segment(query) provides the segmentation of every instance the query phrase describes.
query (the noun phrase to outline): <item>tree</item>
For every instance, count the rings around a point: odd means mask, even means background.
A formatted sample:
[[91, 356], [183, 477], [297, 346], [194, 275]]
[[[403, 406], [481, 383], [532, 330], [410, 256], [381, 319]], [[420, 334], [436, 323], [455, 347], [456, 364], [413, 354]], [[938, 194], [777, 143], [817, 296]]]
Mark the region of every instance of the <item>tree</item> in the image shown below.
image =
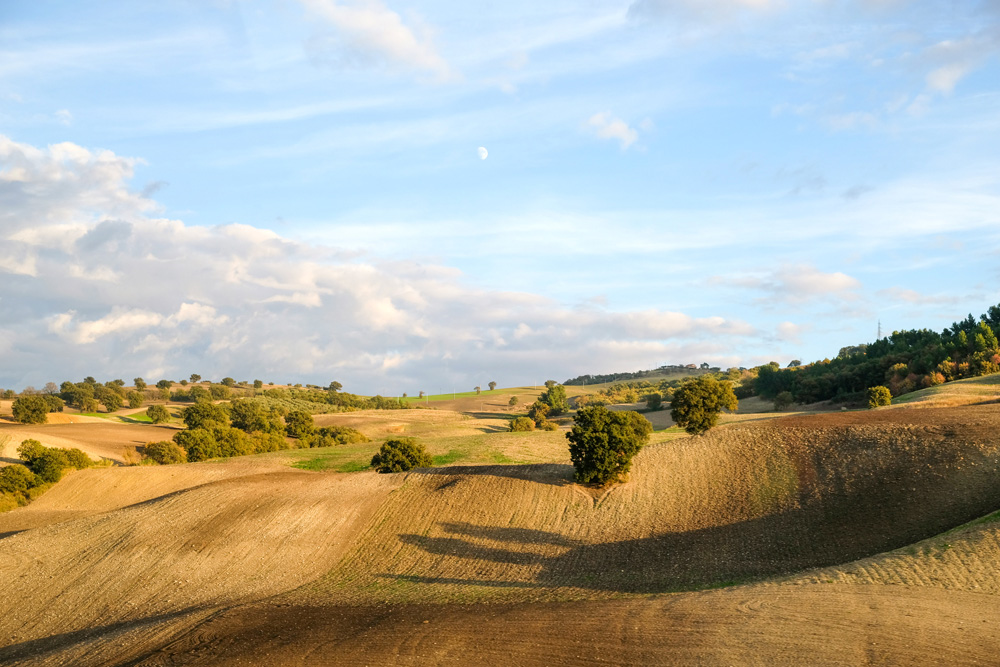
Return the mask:
[[167, 441], [153, 442], [147, 443], [144, 448], [144, 453], [146, 457], [161, 465], [187, 462], [187, 454], [184, 449], [175, 443]]
[[509, 407], [513, 407], [517, 405], [519, 401], [518, 397], [514, 395], [512, 395], [508, 402]]
[[202, 378], [203, 377], [198, 374], [191, 374], [190, 377], [190, 382], [194, 384], [196, 384], [200, 382]]
[[653, 427], [646, 418], [634, 411], [610, 411], [606, 407], [597, 405], [586, 407], [578, 411], [574, 418], [574, 426], [566, 436], [569, 441], [570, 456], [575, 469], [575, 477], [578, 482], [604, 484], [625, 478], [629, 470], [632, 458], [648, 441]]
[[143, 395], [138, 391], [131, 391], [127, 393], [127, 398], [130, 408], [139, 408], [143, 405], [144, 399]]
[[534, 421], [537, 425], [541, 425], [546, 419], [550, 409], [548, 405], [539, 400], [533, 403], [528, 410], [528, 417]]
[[544, 386], [548, 389], [552, 388], [553, 387], [557, 384], [557, 382], [553, 380], [549, 380], [545, 381]]
[[236, 382], [233, 378], [229, 377], [225, 377], [220, 383], [230, 388], [235, 388]]
[[54, 448], [44, 447], [39, 441], [32, 439], [23, 440], [18, 449], [19, 457], [26, 462], [27, 467], [44, 483], [55, 483], [62, 477], [64, 470], [72, 465], [67, 456], [66, 451]]
[[328, 387], [328, 391], [335, 393], [342, 389], [343, 385], [336, 381], [332, 381]]
[[793, 395], [788, 391], [782, 391], [774, 399], [774, 407], [776, 411], [782, 411], [788, 408], [794, 401]]
[[163, 405], [152, 405], [147, 408], [146, 413], [147, 415], [154, 424], [164, 423], [170, 420], [171, 416], [168, 410]]
[[43, 390], [46, 394], [53, 395], [58, 394], [59, 390], [58, 386], [53, 382], [47, 382], [44, 386], [44, 390]]
[[481, 392], [481, 388], [480, 386], [476, 386], [474, 389], [477, 395], [479, 395]]
[[425, 391], [420, 389], [418, 397], [420, 398], [424, 398], [425, 396]]
[[218, 425], [228, 426], [230, 422], [228, 412], [224, 407], [208, 402], [200, 402], [184, 409], [182, 413], [182, 418], [189, 429], [208, 428]]
[[82, 412], [87, 413], [93, 413], [97, 412], [99, 404], [97, 400], [93, 397], [89, 397], [83, 399], [80, 404], [80, 408]]
[[887, 387], [879, 385], [872, 387], [867, 390], [868, 406], [871, 409], [882, 406], [887, 406], [891, 404], [892, 398], [891, 392]]
[[214, 436], [209, 430], [202, 428], [197, 428], [179, 431], [173, 437], [174, 442], [186, 451], [188, 461], [195, 462], [215, 458], [221, 455], [219, 445]]
[[95, 392], [95, 396], [98, 401], [104, 405], [108, 413], [114, 412], [122, 408], [124, 403], [123, 397], [117, 392], [107, 387], [98, 387]]
[[738, 400], [733, 392], [732, 383], [725, 381], [720, 382], [710, 375], [704, 375], [686, 382], [676, 389], [672, 398], [671, 419], [691, 434], [700, 434], [706, 432], [717, 424], [721, 409], [734, 410], [738, 408]]
[[425, 448], [423, 444], [418, 443], [414, 438], [405, 438], [391, 439], [385, 442], [371, 460], [371, 466], [380, 473], [401, 472], [410, 470], [414, 468], [429, 467], [433, 464], [432, 458]]
[[259, 390], [262, 389], [263, 385], [263, 381], [256, 378], [253, 382], [253, 386], [255, 390]]
[[288, 412], [288, 414], [285, 418], [285, 431], [288, 436], [293, 438], [300, 439], [306, 438], [311, 435], [315, 430], [314, 420], [311, 414], [307, 412], [299, 410]]
[[546, 382], [547, 390], [540, 395], [538, 400], [545, 404], [549, 407], [549, 414], [558, 415], [568, 410], [569, 406], [566, 395], [566, 391], [564, 385], [555, 384], [549, 385], [550, 381]]
[[663, 401], [661, 394], [657, 392], [653, 392], [646, 396], [646, 405], [649, 410], [654, 411], [661, 410]]
[[232, 421], [232, 426], [246, 433], [257, 432], [272, 432], [281, 433], [285, 430], [278, 416], [266, 410], [261, 403], [253, 400], [246, 399], [233, 401], [230, 405], [230, 417]]
[[218, 400], [227, 400], [232, 394], [230, 387], [222, 384], [210, 384], [209, 390], [212, 398]]
[[532, 419], [522, 416], [511, 420], [509, 427], [509, 432], [523, 432], [535, 430], [535, 423]]
[[156, 383], [156, 387], [161, 390], [170, 390], [172, 386], [172, 381], [164, 379], [162, 379]]
[[490, 381], [488, 384], [489, 390], [492, 391], [496, 389], [497, 383], [494, 381]]
[[43, 424], [48, 422], [48, 417], [49, 407], [47, 401], [41, 396], [34, 395], [24, 396], [23, 395], [13, 401], [12, 406], [12, 411], [14, 419], [19, 422], [25, 424]]
[[790, 368], [800, 367], [802, 365], [802, 361], [795, 359], [797, 360], [792, 360], [788, 363], [787, 367]]

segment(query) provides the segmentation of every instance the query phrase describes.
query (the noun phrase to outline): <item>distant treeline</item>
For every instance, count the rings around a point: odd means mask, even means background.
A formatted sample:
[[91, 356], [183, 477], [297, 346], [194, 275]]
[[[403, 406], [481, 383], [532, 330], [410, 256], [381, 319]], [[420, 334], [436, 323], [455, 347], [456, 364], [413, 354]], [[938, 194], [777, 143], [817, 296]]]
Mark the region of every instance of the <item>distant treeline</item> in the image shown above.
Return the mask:
[[897, 331], [872, 343], [842, 348], [836, 358], [781, 369], [776, 362], [755, 368], [756, 377], [739, 388], [738, 395], [757, 395], [773, 400], [781, 392], [789, 392], [797, 403], [810, 403], [825, 400], [857, 401], [868, 388], [881, 385], [888, 387], [894, 396], [954, 380], [1000, 372], [1000, 306], [993, 306], [977, 320], [971, 315], [938, 333], [929, 329]]
[[665, 374], [677, 374], [698, 375], [708, 372], [717, 372], [721, 369], [715, 367], [711, 367], [706, 363], [702, 363], [700, 367], [673, 365], [662, 366], [656, 369], [616, 373], [612, 374], [584, 375], [565, 381], [563, 385], [577, 386], [634, 380], [639, 380], [647, 378], [661, 376]]

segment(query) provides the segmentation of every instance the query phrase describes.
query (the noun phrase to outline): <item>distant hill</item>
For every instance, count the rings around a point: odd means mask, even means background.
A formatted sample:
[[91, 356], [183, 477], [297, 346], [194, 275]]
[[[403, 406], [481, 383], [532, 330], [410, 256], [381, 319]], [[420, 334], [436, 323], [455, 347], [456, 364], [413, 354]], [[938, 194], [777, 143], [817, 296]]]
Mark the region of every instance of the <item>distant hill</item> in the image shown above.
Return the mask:
[[665, 365], [656, 369], [593, 375], [589, 374], [567, 380], [562, 384], [571, 386], [619, 382], [642, 379], [647, 380], [658, 380], [701, 375], [707, 373], [720, 371], [719, 367], [710, 367], [704, 363], [699, 366], [692, 364], [684, 366], [680, 365]]

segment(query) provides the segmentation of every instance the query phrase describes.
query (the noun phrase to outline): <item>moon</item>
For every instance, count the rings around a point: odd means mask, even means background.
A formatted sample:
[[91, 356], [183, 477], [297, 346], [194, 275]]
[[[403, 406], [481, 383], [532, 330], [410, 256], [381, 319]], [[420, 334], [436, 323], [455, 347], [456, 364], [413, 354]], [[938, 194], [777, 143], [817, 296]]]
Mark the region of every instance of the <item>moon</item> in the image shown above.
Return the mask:
[[480, 159], [483, 160], [487, 159], [488, 155], [488, 152], [486, 148], [480, 146], [477, 150]]

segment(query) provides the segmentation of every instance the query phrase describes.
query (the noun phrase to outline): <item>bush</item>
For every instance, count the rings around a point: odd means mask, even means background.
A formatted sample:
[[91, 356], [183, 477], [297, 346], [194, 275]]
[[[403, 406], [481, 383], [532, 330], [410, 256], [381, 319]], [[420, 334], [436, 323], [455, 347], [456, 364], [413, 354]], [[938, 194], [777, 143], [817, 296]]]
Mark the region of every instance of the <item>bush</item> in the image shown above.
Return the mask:
[[868, 408], [873, 409], [882, 406], [891, 405], [892, 397], [890, 390], [886, 387], [881, 385], [872, 387], [867, 390]]
[[285, 419], [285, 431], [288, 436], [293, 438], [300, 439], [310, 436], [315, 430], [314, 421], [312, 415], [305, 411], [299, 410], [295, 410], [288, 413]]
[[603, 406], [591, 406], [580, 409], [574, 418], [574, 426], [567, 436], [571, 459], [575, 469], [575, 477], [578, 482], [604, 484], [623, 478], [629, 471], [632, 458], [648, 440], [653, 427], [646, 418], [634, 411], [611, 411]]
[[63, 451], [52, 448], [44, 448], [44, 451], [31, 460], [28, 466], [33, 473], [44, 483], [54, 483], [59, 481], [63, 475], [65, 469], [72, 466]]
[[550, 406], [542, 401], [538, 400], [531, 405], [528, 410], [528, 417], [534, 421], [536, 425], [539, 425], [545, 421], [550, 411]]
[[145, 444], [145, 456], [159, 464], [163, 465], [187, 462], [187, 455], [184, 449], [172, 442], [166, 441], [160, 441]]
[[657, 411], [662, 409], [663, 398], [661, 394], [657, 392], [654, 392], [646, 396], [646, 404], [648, 409], [652, 411]]
[[540, 426], [541, 430], [548, 431], [555, 431], [559, 430], [559, 425], [553, 421], [545, 420]]
[[88, 455], [78, 448], [72, 448], [70, 449], [59, 449], [66, 457], [69, 467], [72, 467], [76, 469], [84, 469], [93, 465], [93, 461]]
[[26, 466], [14, 464], [0, 468], [0, 493], [9, 493], [23, 496], [30, 488], [37, 486], [40, 482], [35, 474], [29, 470]]
[[731, 381], [720, 381], [709, 375], [703, 375], [696, 379], [686, 382], [677, 388], [672, 399], [671, 417], [676, 424], [682, 427], [690, 434], [702, 434], [717, 424], [721, 409], [734, 410], [738, 407], [738, 401], [733, 391]]
[[421, 467], [430, 467], [433, 463], [432, 458], [423, 445], [412, 438], [390, 439], [382, 445], [379, 451], [372, 459], [371, 464], [374, 469], [381, 473], [401, 472]]
[[38, 440], [32, 439], [27, 439], [22, 441], [21, 445], [16, 449], [21, 460], [25, 461], [30, 466], [31, 462], [43, 453], [46, 449]]
[[143, 395], [137, 391], [131, 391], [127, 393], [127, 398], [129, 405], [129, 407], [134, 409], [139, 408], [143, 405], [144, 399]]
[[509, 432], [526, 432], [535, 430], [535, 423], [531, 418], [523, 416], [510, 420]]
[[369, 438], [358, 430], [349, 427], [339, 426], [330, 426], [318, 429], [314, 434], [303, 441], [303, 444], [311, 447], [321, 447], [369, 442]]
[[188, 460], [194, 462], [215, 458], [221, 455], [219, 446], [212, 433], [205, 428], [197, 428], [180, 431], [173, 436], [174, 442], [185, 450]]
[[33, 395], [19, 397], [13, 401], [12, 408], [13, 417], [17, 421], [24, 424], [42, 424], [47, 423], [48, 419], [49, 405], [43, 396]]
[[788, 408], [794, 401], [793, 395], [788, 391], [782, 391], [775, 396], [773, 403], [776, 411], [782, 411]]
[[207, 402], [200, 402], [184, 409], [182, 413], [183, 420], [189, 429], [208, 428], [212, 425], [219, 424], [228, 426], [230, 422], [228, 412], [224, 407]]
[[259, 453], [270, 452], [282, 450], [289, 448], [289, 443], [280, 435], [273, 433], [256, 432], [249, 435], [255, 453]]
[[168, 410], [163, 405], [151, 405], [146, 409], [146, 414], [154, 424], [164, 423], [170, 420], [171, 416]]

